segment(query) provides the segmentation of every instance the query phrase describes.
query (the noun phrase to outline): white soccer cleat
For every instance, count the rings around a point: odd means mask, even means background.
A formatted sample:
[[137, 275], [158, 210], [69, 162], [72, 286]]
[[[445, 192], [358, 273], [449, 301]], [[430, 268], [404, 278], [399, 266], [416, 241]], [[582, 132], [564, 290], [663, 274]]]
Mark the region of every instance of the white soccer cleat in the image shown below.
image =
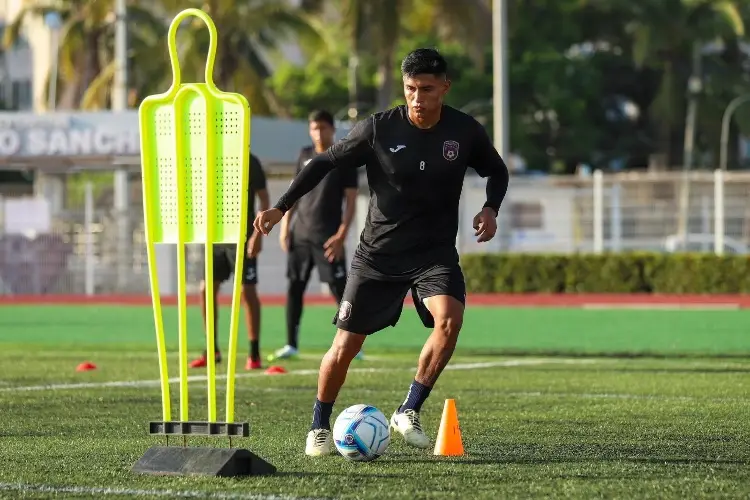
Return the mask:
[[332, 452], [332, 435], [330, 430], [326, 429], [317, 429], [309, 431], [307, 436], [305, 454], [308, 456], [319, 456], [330, 455]]
[[422, 429], [418, 413], [412, 409], [408, 409], [401, 413], [394, 412], [390, 421], [390, 428], [401, 434], [404, 438], [407, 444], [415, 447], [424, 449], [430, 447], [430, 441]]
[[290, 345], [287, 345], [282, 348], [277, 350], [272, 354], [267, 357], [267, 361], [274, 361], [280, 359], [284, 359], [293, 358], [298, 355], [298, 350]]

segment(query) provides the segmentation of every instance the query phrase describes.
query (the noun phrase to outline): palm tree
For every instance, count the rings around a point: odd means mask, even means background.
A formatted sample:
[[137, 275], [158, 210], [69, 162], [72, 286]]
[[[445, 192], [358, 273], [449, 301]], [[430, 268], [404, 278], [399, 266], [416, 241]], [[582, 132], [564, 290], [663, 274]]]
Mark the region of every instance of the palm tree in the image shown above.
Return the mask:
[[369, 17], [372, 2], [365, 0], [337, 0], [333, 2], [325, 0], [302, 0], [301, 7], [303, 11], [316, 16], [327, 21], [338, 16], [338, 27], [343, 32], [343, 36], [346, 41], [348, 50], [348, 69], [349, 117], [356, 120], [361, 101], [361, 78], [360, 71], [362, 59], [365, 53], [365, 38], [369, 28]]
[[379, 109], [389, 107], [395, 94], [396, 54], [401, 35], [405, 33], [432, 34], [447, 41], [459, 41], [465, 44], [478, 66], [483, 64], [483, 52], [491, 36], [490, 11], [487, 0], [466, 0], [459, 2], [452, 0], [382, 0], [375, 2], [368, 0], [338, 0], [330, 5], [324, 0], [303, 0], [303, 7], [312, 12], [325, 15], [325, 6], [335, 5], [335, 12], [340, 13], [339, 21], [344, 28], [349, 49], [349, 86], [351, 107], [362, 99], [359, 90], [359, 73], [363, 59], [367, 54], [374, 58], [377, 70], [378, 92], [375, 105]]
[[492, 20], [491, 0], [466, 0], [462, 1], [448, 0], [411, 0], [411, 4], [405, 19], [405, 28], [412, 33], [425, 33], [435, 35], [437, 39], [447, 42], [456, 42], [462, 44], [478, 69], [483, 69], [486, 65], [485, 57], [486, 49], [492, 38]]
[[[221, 90], [239, 92], [246, 96], [255, 114], [266, 115], [273, 114], [286, 115], [285, 111], [265, 81], [272, 73], [272, 65], [268, 61], [279, 57], [282, 42], [296, 39], [308, 52], [325, 48], [327, 41], [320, 23], [304, 11], [279, 0], [176, 0], [162, 0], [166, 10], [174, 14], [181, 10], [191, 7], [201, 8], [210, 15], [216, 26], [219, 36], [214, 73], [214, 81]], [[196, 18], [178, 31], [178, 40], [181, 47], [183, 74], [197, 77], [203, 73], [209, 42], [209, 34], [202, 22]]]
[[[5, 33], [3, 43], [5, 47], [12, 46], [18, 38], [24, 22], [29, 18], [43, 18], [47, 13], [56, 12], [60, 14], [63, 24], [61, 31], [58, 58], [58, 87], [61, 91], [58, 107], [65, 109], [82, 108], [86, 109], [107, 107], [110, 91], [109, 85], [114, 71], [114, 6], [112, 0], [65, 0], [57, 2], [49, 0], [27, 0]], [[140, 54], [153, 53], [153, 43], [163, 37], [166, 30], [164, 21], [132, 1], [128, 7], [129, 41], [136, 50], [131, 50], [128, 56], [132, 59]], [[151, 56], [151, 60], [154, 66], [161, 62]], [[144, 39], [133, 34], [148, 34]]]
[[709, 42], [720, 40], [727, 46], [735, 46], [744, 32], [744, 25], [740, 12], [740, 2], [727, 0], [652, 0], [648, 2], [625, 2], [622, 8], [631, 13], [633, 20], [628, 27], [632, 40], [632, 50], [635, 63], [639, 67], [650, 67], [661, 72], [661, 81], [658, 93], [649, 109], [659, 128], [659, 149], [668, 161], [674, 156], [672, 139], [676, 131], [675, 122], [681, 114], [693, 53]]
[[[131, 0], [127, 13], [127, 56], [129, 99], [129, 106], [136, 107], [145, 96], [162, 92], [169, 86], [171, 79], [166, 41], [169, 21], [163, 13], [146, 4]], [[102, 70], [88, 86], [82, 98], [81, 107], [85, 109], [108, 108], [114, 86], [114, 78], [116, 66], [114, 40], [115, 25], [111, 24], [108, 28], [101, 51], [103, 64]]]

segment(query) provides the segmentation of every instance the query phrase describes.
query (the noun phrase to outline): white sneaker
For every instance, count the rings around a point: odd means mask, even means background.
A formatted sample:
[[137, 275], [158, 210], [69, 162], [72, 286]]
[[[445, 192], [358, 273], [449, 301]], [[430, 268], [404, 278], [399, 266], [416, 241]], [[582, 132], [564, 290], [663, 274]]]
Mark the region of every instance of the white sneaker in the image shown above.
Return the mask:
[[422, 429], [418, 413], [412, 409], [408, 409], [401, 413], [398, 413], [398, 409], [392, 416], [390, 422], [390, 428], [402, 434], [407, 444], [415, 447], [424, 449], [430, 447], [430, 441]]
[[272, 354], [267, 357], [267, 361], [274, 361], [278, 359], [284, 359], [296, 357], [298, 354], [298, 350], [290, 345], [287, 345], [282, 348], [277, 350]]
[[319, 456], [330, 455], [332, 452], [332, 438], [331, 431], [327, 429], [317, 429], [309, 431], [307, 436], [305, 454], [309, 456]]

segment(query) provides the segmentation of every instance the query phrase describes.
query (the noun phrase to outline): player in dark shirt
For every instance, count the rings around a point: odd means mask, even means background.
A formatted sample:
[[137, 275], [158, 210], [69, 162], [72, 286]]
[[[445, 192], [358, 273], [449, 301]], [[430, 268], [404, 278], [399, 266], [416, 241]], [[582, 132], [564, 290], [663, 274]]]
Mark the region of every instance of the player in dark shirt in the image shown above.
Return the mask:
[[[262, 239], [259, 233], [254, 231], [252, 223], [255, 216], [255, 197], [258, 197], [261, 212], [267, 210], [270, 204], [265, 174], [258, 158], [250, 153], [249, 165], [250, 175], [248, 190], [248, 226], [245, 246], [246, 250], [242, 268], [242, 306], [245, 310], [245, 317], [249, 340], [249, 354], [245, 369], [261, 369], [261, 364], [259, 348], [260, 326], [260, 303], [256, 288], [258, 276], [257, 257], [262, 247]], [[223, 282], [228, 281], [235, 269], [236, 245], [222, 244], [213, 246], [213, 300], [216, 305], [219, 290]], [[218, 338], [218, 317], [219, 307], [214, 307], [215, 317], [214, 326], [216, 351], [215, 356], [216, 362], [221, 362]], [[205, 294], [207, 285], [204, 279], [201, 283], [201, 305], [205, 326], [206, 318], [206, 309]], [[193, 368], [205, 367], [207, 363], [205, 350], [202, 355], [190, 363]]]
[[402, 434], [408, 444], [421, 448], [429, 448], [430, 442], [420, 426], [419, 410], [453, 354], [463, 319], [465, 302], [465, 284], [455, 244], [459, 221], [459, 202], [464, 177], [468, 166], [487, 179], [487, 200], [473, 222], [479, 242], [487, 242], [495, 236], [497, 214], [508, 187], [508, 170], [484, 129], [474, 118], [442, 103], [450, 87], [445, 60], [436, 50], [418, 49], [407, 55], [401, 67], [406, 105], [375, 114], [357, 124], [348, 136], [308, 163], [273, 209], [258, 214], [254, 224], [259, 233], [267, 234], [291, 206], [333, 170], [346, 171], [365, 165], [371, 194], [366, 224], [353, 258], [344, 295], [335, 322], [338, 328], [333, 344], [322, 360], [311, 428], [307, 437], [306, 454], [316, 456], [332, 453], [330, 414], [351, 363], [367, 336], [398, 322], [405, 297], [410, 291], [417, 311], [424, 325], [433, 329], [421, 352], [417, 372], [405, 400], [391, 416], [391, 428]]
[[[344, 171], [332, 171], [311, 191], [301, 198], [285, 215], [281, 222], [280, 240], [281, 248], [288, 253], [287, 273], [288, 285], [286, 308], [287, 330], [287, 345], [269, 356], [269, 361], [293, 357], [298, 354], [298, 331], [303, 309], [303, 298], [313, 267], [317, 267], [321, 282], [326, 282], [339, 305], [346, 285], [346, 263], [344, 245], [355, 211], [358, 179], [358, 170], [351, 169]], [[317, 154], [323, 153], [333, 144], [335, 131], [334, 118], [328, 111], [318, 110], [309, 115], [309, 132], [313, 145], [301, 149], [296, 174]], [[342, 201], [346, 208], [342, 212]]]

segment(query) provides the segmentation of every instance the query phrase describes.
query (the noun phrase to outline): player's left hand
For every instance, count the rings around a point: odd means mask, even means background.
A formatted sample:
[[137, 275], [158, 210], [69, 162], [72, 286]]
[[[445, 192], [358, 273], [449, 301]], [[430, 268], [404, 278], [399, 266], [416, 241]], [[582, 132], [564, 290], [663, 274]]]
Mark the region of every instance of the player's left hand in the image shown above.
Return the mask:
[[262, 249], [262, 239], [257, 232], [250, 237], [247, 243], [246, 249], [247, 257], [250, 258], [256, 258]]
[[475, 236], [478, 236], [477, 242], [486, 242], [491, 240], [495, 236], [497, 229], [496, 214], [491, 208], [485, 207], [481, 212], [474, 217], [473, 222], [473, 226], [475, 230]]
[[344, 243], [345, 237], [337, 233], [328, 239], [324, 244], [325, 256], [329, 262], [333, 262], [342, 258], [344, 250]]

